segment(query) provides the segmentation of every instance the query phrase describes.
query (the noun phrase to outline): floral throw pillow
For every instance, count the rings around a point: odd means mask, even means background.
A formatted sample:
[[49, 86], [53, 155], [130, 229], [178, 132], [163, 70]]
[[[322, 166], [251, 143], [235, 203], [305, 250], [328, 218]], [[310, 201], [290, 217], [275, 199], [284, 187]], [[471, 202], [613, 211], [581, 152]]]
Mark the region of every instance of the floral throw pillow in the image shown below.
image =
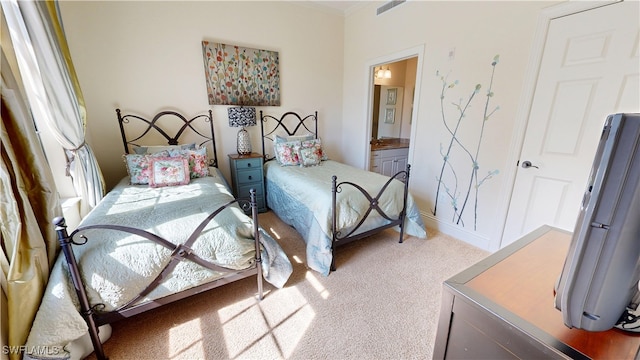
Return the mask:
[[127, 170], [130, 180], [130, 184], [135, 185], [147, 185], [149, 182], [150, 173], [149, 164], [149, 159], [155, 157], [164, 157], [169, 156], [168, 151], [163, 151], [151, 155], [131, 154], [127, 154], [123, 155]]
[[189, 168], [190, 178], [199, 178], [209, 176], [208, 161], [206, 147], [203, 147], [195, 149], [170, 150], [169, 152], [170, 156], [174, 157], [181, 156], [185, 157], [188, 161]]
[[328, 160], [328, 157], [324, 151], [322, 147], [322, 143], [320, 139], [311, 139], [313, 140], [302, 141], [301, 144], [302, 147], [316, 147], [318, 152], [319, 152], [320, 160], [325, 161], [323, 160]]
[[301, 145], [301, 142], [297, 141], [290, 142], [276, 143], [274, 147], [276, 158], [279, 163], [284, 166], [299, 165], [299, 158], [298, 149]]
[[321, 161], [322, 157], [322, 151], [321, 146], [316, 144], [312, 144], [311, 146], [305, 146], [303, 145], [298, 148], [299, 160], [300, 166], [305, 167], [319, 165]]
[[186, 158], [182, 157], [152, 157], [149, 166], [151, 173], [149, 184], [152, 187], [156, 187], [182, 185], [188, 184], [190, 180], [188, 162]]

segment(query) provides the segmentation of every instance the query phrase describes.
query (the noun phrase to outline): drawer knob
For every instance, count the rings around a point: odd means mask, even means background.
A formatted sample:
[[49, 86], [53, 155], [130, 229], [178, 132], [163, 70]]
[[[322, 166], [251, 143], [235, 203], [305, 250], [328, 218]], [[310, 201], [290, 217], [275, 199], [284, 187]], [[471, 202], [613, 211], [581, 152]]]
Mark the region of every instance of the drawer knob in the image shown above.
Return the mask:
[[249, 163], [248, 162], [247, 167], [251, 167], [252, 165], [253, 164]]
[[248, 176], [248, 179], [251, 180], [252, 180], [252, 176]]

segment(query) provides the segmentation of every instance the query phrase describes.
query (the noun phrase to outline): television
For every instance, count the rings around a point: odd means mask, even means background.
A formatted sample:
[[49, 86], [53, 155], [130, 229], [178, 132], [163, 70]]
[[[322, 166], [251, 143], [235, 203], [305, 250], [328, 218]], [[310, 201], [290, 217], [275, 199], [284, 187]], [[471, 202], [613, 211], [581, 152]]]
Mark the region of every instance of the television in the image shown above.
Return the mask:
[[632, 299], [638, 300], [640, 272], [640, 114], [620, 113], [607, 116], [593, 163], [578, 217], [561, 273], [555, 285], [555, 308], [561, 311], [564, 323], [567, 327], [593, 331], [605, 331], [614, 327], [632, 305]]

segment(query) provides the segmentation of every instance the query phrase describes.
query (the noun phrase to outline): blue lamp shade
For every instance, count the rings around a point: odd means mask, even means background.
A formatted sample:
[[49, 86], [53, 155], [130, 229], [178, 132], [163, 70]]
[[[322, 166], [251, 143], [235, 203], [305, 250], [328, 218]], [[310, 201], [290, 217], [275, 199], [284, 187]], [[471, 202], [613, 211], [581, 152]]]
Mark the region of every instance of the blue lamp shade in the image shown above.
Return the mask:
[[256, 112], [254, 107], [230, 107], [228, 110], [229, 126], [234, 127], [242, 127], [238, 132], [237, 139], [237, 153], [241, 155], [246, 155], [251, 154], [252, 150], [250, 137], [248, 131], [244, 128], [247, 126], [252, 126], [256, 125]]

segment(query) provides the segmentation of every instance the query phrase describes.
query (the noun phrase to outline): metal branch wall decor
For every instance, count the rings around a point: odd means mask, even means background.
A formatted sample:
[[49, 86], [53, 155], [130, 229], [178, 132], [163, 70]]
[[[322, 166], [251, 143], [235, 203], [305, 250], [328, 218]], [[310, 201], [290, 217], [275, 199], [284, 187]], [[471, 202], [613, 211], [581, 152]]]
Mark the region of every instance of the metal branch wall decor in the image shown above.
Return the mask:
[[[481, 85], [477, 84], [467, 99], [452, 103], [458, 114], [453, 121], [448, 121], [445, 114], [445, 102], [446, 92], [457, 85], [458, 81], [448, 83], [447, 77], [437, 73], [442, 82], [442, 89], [440, 99], [442, 121], [449, 135], [447, 146], [440, 145], [440, 152], [443, 160], [439, 175], [436, 177], [437, 187], [433, 215], [435, 216], [438, 208], [439, 198], [443, 197], [447, 199], [453, 208], [453, 223], [465, 226], [463, 215], [469, 204], [473, 200], [473, 228], [477, 230], [478, 206], [478, 195], [480, 187], [488, 180], [500, 172], [492, 169], [483, 175], [479, 174], [480, 169], [479, 158], [482, 140], [486, 123], [499, 108], [499, 105], [490, 110], [490, 101], [494, 95], [492, 88], [495, 68], [499, 60], [499, 55], [496, 55], [491, 63], [492, 69], [489, 86], [486, 95], [483, 114], [480, 124], [469, 119], [463, 122], [475, 96], [480, 92]], [[469, 126], [475, 125], [479, 127], [476, 144], [464, 144], [460, 138], [461, 129], [465, 124]], [[452, 157], [457, 150], [463, 157], [468, 159], [468, 165], [452, 162]], [[460, 170], [471, 169], [464, 171]]]
[[265, 50], [255, 49], [206, 41], [202, 41], [203, 58], [204, 64], [209, 105], [280, 106], [280, 92], [279, 57], [278, 52]]

